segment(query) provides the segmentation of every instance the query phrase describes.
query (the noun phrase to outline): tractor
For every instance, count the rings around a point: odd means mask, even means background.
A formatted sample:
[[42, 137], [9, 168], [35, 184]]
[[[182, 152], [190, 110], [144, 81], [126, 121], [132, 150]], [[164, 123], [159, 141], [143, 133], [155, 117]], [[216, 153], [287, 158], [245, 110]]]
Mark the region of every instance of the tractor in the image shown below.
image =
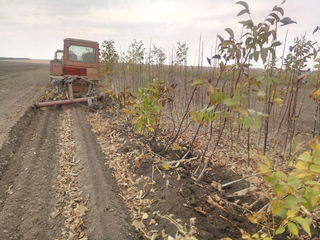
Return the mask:
[[100, 87], [98, 76], [99, 54], [99, 45], [97, 42], [78, 39], [66, 38], [64, 41], [64, 45], [63, 50], [57, 50], [54, 55], [54, 59], [50, 61], [50, 85], [54, 88], [61, 94], [62, 100], [43, 102], [39, 102], [34, 105], [38, 108], [44, 107], [86, 102], [90, 105], [98, 99]]

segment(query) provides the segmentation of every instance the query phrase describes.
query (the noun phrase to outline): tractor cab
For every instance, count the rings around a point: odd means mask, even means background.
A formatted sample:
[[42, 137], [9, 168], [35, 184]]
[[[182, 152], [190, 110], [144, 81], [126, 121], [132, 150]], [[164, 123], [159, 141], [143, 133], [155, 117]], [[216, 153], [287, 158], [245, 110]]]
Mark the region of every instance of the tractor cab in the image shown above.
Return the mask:
[[59, 77], [67, 75], [72, 76], [84, 76], [92, 80], [97, 80], [98, 78], [99, 47], [99, 43], [92, 41], [68, 38], [64, 40], [64, 46], [63, 50], [58, 50], [55, 52], [54, 59], [50, 61], [50, 76], [53, 80], [56, 77], [61, 78]]
[[99, 46], [98, 42], [69, 38], [65, 38], [64, 43], [63, 50], [57, 50], [54, 55], [54, 59], [50, 61], [50, 84], [60, 92], [64, 99], [63, 101], [49, 102], [36, 104], [37, 107], [67, 104], [77, 102], [87, 101], [98, 98], [99, 92], [98, 67], [99, 63]]

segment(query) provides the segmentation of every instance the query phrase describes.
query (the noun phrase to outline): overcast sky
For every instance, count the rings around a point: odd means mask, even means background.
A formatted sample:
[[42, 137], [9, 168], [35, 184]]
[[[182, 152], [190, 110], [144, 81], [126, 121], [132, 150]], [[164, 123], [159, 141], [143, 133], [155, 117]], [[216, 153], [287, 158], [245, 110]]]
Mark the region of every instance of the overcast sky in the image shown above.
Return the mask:
[[[175, 46], [177, 41], [185, 41], [190, 47], [189, 63], [196, 62], [197, 51], [200, 32], [204, 42], [204, 55], [209, 56], [217, 34], [224, 34], [224, 28], [229, 27], [240, 30], [240, 25], [236, 22], [242, 19], [235, 16], [241, 10], [241, 6], [235, 4], [234, 0], [68, 0], [0, 0], [0, 56], [11, 57], [26, 57], [36, 59], [51, 59], [55, 50], [62, 49], [63, 39], [68, 37], [86, 39], [101, 42], [106, 39], [115, 41], [118, 50], [125, 51], [133, 39], [143, 40], [147, 49], [151, 42], [167, 50]], [[285, 14], [299, 23], [288, 26], [291, 39], [295, 35], [300, 35], [306, 32], [311, 34], [314, 28], [320, 24], [320, 0], [289, 0], [284, 4]], [[279, 5], [283, 0], [248, 0], [253, 18], [261, 21], [275, 5]], [[284, 27], [281, 31], [283, 36], [288, 27]]]

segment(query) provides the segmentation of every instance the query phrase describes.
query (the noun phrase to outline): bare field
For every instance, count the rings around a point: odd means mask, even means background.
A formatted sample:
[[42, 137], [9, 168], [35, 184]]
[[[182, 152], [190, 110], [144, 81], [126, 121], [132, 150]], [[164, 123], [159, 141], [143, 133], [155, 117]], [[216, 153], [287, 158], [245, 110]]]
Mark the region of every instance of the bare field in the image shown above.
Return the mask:
[[49, 67], [48, 65], [31, 63], [25, 63], [10, 61], [0, 61], [0, 148], [5, 140], [9, 130], [20, 117], [21, 117], [28, 107], [32, 106], [37, 97], [42, 94], [48, 82], [48, 71]]
[[29, 60], [0, 60], [0, 62], [14, 63], [22, 63], [37, 64], [43, 64], [48, 65], [50, 61], [50, 60], [35, 59], [31, 59]]

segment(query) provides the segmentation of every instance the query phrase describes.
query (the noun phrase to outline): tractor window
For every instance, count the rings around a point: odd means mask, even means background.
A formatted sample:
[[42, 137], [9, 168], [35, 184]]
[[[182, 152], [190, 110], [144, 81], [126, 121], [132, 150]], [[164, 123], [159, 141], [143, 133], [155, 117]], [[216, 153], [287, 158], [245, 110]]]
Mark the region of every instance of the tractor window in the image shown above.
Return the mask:
[[63, 51], [61, 50], [57, 50], [55, 53], [55, 60], [57, 60], [62, 61], [63, 57]]
[[71, 61], [75, 61], [89, 63], [93, 63], [96, 61], [95, 56], [95, 49], [91, 47], [79, 46], [75, 45], [71, 45], [68, 50], [69, 60]]

